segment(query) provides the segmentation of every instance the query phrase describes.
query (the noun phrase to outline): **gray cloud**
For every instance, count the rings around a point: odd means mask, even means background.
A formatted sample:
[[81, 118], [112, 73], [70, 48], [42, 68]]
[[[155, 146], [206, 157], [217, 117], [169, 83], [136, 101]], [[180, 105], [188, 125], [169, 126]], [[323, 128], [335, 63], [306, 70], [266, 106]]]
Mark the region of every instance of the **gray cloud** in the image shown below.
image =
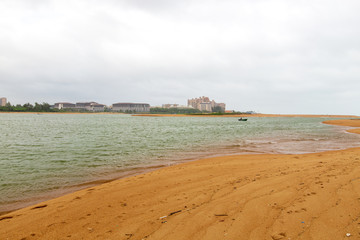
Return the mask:
[[226, 102], [230, 109], [243, 110], [254, 110], [262, 112], [295, 113], [360, 114], [355, 104], [360, 98], [358, 92], [360, 71], [358, 67], [360, 63], [360, 31], [357, 25], [360, 19], [357, 12], [360, 6], [359, 1], [347, 1], [331, 0], [324, 5], [323, 1], [303, 1], [291, 2], [283, 0], [260, 1], [201, 1], [140, 1], [115, 1], [111, 0], [99, 1], [62, 1], [58, 0], [46, 1], [5, 0], [0, 2], [0, 95], [4, 95], [13, 103], [22, 103], [36, 101], [77, 101], [94, 100], [108, 104], [121, 101], [131, 101], [148, 102], [153, 105], [170, 102], [184, 104], [188, 98], [206, 95], [218, 101]]

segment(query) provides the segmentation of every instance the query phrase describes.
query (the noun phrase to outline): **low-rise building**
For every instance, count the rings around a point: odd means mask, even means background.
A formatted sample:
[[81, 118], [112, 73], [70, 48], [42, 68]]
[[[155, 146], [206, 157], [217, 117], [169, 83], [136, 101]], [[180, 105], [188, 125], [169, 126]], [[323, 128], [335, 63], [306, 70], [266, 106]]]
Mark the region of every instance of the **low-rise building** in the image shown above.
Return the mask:
[[53, 107], [53, 108], [58, 109], [72, 109], [75, 111], [88, 111], [101, 112], [105, 111], [106, 105], [97, 103], [95, 102], [77, 102], [76, 104], [65, 102], [54, 103], [56, 104]]
[[106, 105], [103, 104], [93, 103], [90, 105], [90, 111], [99, 112], [104, 112], [105, 110]]
[[121, 112], [149, 112], [150, 110], [150, 105], [146, 103], [114, 103], [112, 106], [112, 111]]
[[75, 108], [78, 110], [84, 110], [91, 111], [92, 109], [91, 105], [94, 104], [99, 104], [95, 102], [78, 102], [75, 104]]
[[64, 102], [58, 102], [60, 103], [55, 103], [54, 108], [59, 109], [64, 109], [75, 108], [76, 105], [72, 103]]

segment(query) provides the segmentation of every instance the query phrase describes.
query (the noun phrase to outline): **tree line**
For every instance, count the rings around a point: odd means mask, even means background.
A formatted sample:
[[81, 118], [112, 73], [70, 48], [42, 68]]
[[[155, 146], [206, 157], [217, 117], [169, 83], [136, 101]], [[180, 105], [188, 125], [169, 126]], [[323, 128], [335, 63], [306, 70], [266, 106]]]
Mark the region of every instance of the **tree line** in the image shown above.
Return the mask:
[[201, 111], [197, 109], [193, 109], [179, 108], [166, 108], [156, 107], [154, 108], [150, 108], [150, 113], [157, 114], [188, 114], [201, 113]]
[[9, 101], [5, 106], [1, 106], [0, 109], [0, 111], [7, 112], [57, 112], [60, 110], [51, 108], [51, 105], [45, 102], [43, 103], [38, 103], [36, 101], [34, 105], [29, 103], [27, 103], [23, 105], [18, 104], [16, 105], [11, 105], [11, 103]]
[[[153, 108], [150, 108], [150, 113], [159, 114], [201, 114], [208, 113], [210, 112], [202, 111], [198, 110], [200, 109], [186, 108], [166, 108], [157, 107]], [[217, 106], [213, 108], [212, 109], [212, 114], [224, 114], [224, 110], [221, 107]]]

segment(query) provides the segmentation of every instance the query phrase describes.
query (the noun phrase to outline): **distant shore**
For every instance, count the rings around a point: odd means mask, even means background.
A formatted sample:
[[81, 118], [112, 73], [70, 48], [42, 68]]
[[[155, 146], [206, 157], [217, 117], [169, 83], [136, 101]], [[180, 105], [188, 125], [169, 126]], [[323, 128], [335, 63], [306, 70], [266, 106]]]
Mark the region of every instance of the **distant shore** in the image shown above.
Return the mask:
[[[0, 235], [5, 239], [134, 239], [287, 239], [343, 239], [347, 236], [360, 237], [359, 223], [360, 209], [359, 201], [360, 195], [360, 147], [345, 150], [308, 154], [266, 154], [227, 156], [204, 159], [164, 168], [143, 174], [114, 181], [76, 192], [7, 214], [0, 216]], [[358, 128], [347, 130], [353, 133], [360, 133], [360, 120], [351, 119], [326, 121], [324, 123]]]
[[247, 118], [256, 117], [295, 117], [316, 118], [316, 117], [323, 118], [360, 118], [360, 116], [352, 115], [335, 115], [313, 114], [259, 114], [203, 114], [165, 114], [137, 113], [139, 114], [134, 113], [108, 112], [1, 112], [0, 110], [0, 114], [57, 114], [125, 114], [134, 116], [151, 117], [236, 117], [238, 118], [243, 117]]
[[4, 112], [0, 111], [0, 114], [41, 114], [39, 115], [44, 114], [124, 114], [126, 113], [114, 112]]
[[155, 117], [247, 117], [296, 117], [317, 118], [315, 117], [326, 118], [360, 118], [359, 116], [353, 115], [326, 115], [306, 114], [131, 114], [134, 116]]

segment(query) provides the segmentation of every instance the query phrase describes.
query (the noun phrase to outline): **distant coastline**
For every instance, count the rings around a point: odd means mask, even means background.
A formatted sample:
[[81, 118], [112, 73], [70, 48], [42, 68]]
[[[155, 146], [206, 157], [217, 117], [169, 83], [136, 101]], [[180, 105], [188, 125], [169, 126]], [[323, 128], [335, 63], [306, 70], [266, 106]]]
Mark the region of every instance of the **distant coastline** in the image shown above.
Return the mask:
[[10, 112], [0, 111], [0, 114], [40, 114], [38, 115], [45, 114], [79, 114], [90, 115], [97, 114], [95, 115], [110, 114], [125, 114], [127, 113], [115, 112], [64, 112], [30, 112], [32, 111], [24, 112]]
[[360, 116], [352, 115], [336, 115], [314, 114], [263, 114], [259, 113], [253, 114], [229, 114], [223, 113], [225, 114], [132, 114], [133, 116], [154, 117], [294, 117], [317, 118], [315, 117], [324, 118], [360, 118]]
[[147, 117], [251, 117], [293, 117], [316, 118], [351, 118], [360, 119], [360, 116], [354, 115], [337, 115], [315, 114], [265, 114], [261, 113], [249, 114], [243, 113], [245, 114], [232, 114], [227, 113], [219, 114], [210, 114], [206, 113], [200, 114], [168, 114], [148, 113], [144, 114], [144, 113], [135, 114], [133, 113], [111, 112], [78, 112], [66, 111], [44, 112], [35, 112], [29, 111], [25, 112], [5, 111], [0, 111], [0, 114], [86, 114], [92, 115], [95, 114], [126, 114], [134, 116]]

